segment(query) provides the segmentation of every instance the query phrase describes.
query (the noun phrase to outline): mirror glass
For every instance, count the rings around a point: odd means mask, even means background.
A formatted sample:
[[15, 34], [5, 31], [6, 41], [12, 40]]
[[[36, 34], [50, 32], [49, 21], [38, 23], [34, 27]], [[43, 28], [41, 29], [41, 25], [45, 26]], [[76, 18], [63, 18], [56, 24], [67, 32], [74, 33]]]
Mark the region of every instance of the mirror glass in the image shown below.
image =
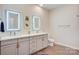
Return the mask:
[[6, 19], [7, 23], [7, 27], [6, 25], [7, 28], [7, 31], [15, 31], [20, 30], [20, 13], [18, 12], [7, 10], [6, 15], [7, 19], [6, 17], [7, 21]]
[[36, 31], [39, 31], [40, 29], [40, 17], [38, 16], [33, 16], [32, 21], [32, 29]]

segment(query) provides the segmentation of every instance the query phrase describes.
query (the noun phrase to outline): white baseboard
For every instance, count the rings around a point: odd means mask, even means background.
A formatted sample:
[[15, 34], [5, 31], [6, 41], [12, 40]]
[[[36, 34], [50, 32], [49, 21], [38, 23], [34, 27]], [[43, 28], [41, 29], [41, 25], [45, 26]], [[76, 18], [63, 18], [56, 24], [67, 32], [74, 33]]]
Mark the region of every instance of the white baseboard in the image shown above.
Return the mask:
[[68, 47], [74, 49], [79, 50], [79, 48], [71, 46], [58, 42], [54, 42], [54, 43], [59, 45]]

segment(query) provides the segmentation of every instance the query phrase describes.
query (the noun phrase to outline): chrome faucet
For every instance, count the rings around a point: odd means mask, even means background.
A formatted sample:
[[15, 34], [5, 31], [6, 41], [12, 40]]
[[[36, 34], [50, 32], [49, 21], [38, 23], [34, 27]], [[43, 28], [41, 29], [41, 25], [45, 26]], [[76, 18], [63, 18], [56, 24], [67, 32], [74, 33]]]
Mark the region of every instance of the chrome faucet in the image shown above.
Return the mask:
[[[16, 34], [16, 32], [13, 32], [14, 37]], [[12, 34], [12, 32], [10, 32], [10, 37]]]
[[11, 35], [12, 31], [11, 33], [10, 31], [10, 37]]
[[14, 32], [14, 37], [16, 34], [16, 32]]

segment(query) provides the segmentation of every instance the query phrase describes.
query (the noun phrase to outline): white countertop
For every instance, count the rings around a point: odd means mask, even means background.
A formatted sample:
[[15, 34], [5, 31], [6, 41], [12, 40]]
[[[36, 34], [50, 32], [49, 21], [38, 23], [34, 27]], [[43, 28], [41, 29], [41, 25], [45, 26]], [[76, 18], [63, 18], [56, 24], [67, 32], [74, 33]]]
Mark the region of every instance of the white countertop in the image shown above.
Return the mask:
[[19, 38], [26, 37], [34, 36], [39, 35], [46, 34], [48, 33], [32, 33], [34, 34], [30, 34], [24, 35], [26, 34], [22, 35], [10, 36], [1, 37], [0, 40], [1, 41], [6, 40], [10, 40]]

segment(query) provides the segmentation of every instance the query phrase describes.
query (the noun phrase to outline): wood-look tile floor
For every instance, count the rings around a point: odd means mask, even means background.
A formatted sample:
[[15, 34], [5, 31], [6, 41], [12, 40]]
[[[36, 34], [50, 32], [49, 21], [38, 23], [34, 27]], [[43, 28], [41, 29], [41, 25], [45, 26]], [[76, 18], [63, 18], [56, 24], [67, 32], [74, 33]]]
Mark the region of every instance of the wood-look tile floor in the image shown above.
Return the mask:
[[40, 51], [33, 54], [34, 55], [79, 55], [79, 50], [75, 50], [67, 47], [58, 45], [54, 45], [53, 47], [49, 46], [46, 48]]

